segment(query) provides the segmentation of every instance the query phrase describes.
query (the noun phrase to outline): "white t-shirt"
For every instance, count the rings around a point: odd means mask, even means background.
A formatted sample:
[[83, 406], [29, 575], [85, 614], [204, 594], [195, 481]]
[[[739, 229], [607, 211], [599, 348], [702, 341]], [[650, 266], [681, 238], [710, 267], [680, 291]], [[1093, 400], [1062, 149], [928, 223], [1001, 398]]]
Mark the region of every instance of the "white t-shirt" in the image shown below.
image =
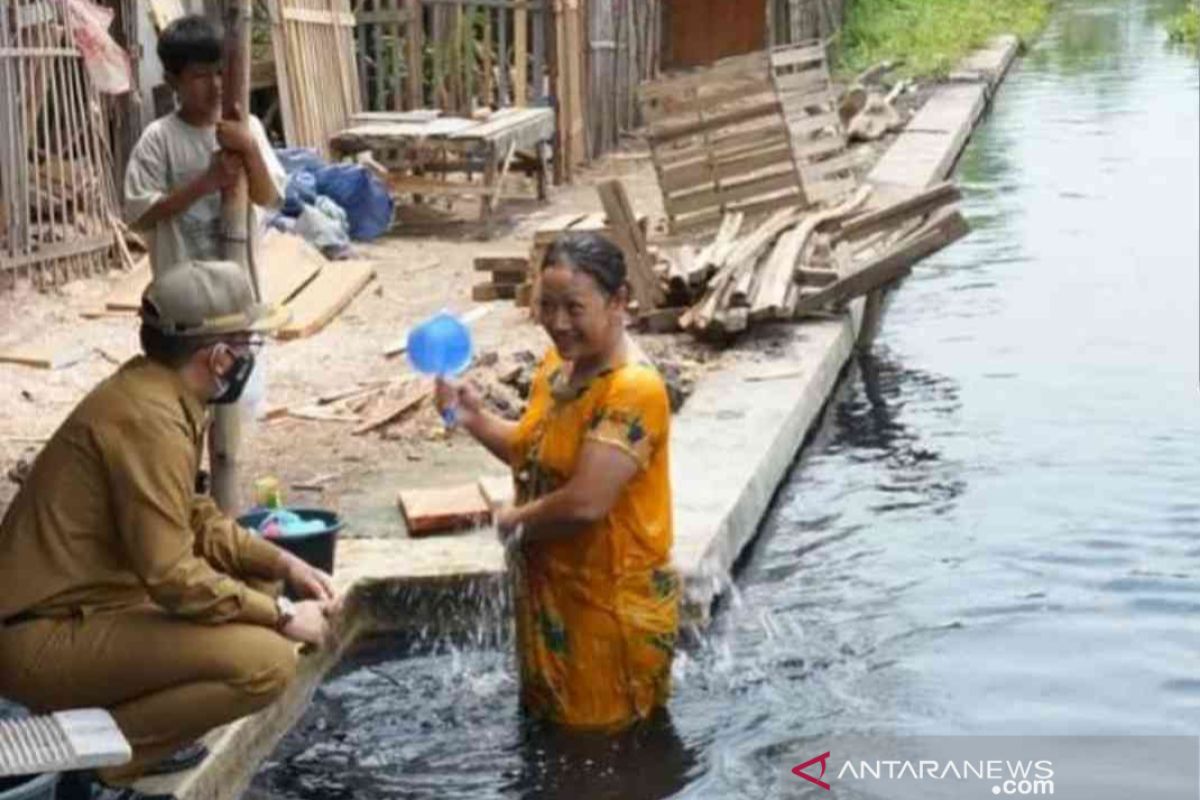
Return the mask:
[[[131, 155], [125, 177], [125, 214], [131, 226], [163, 197], [207, 171], [218, 148], [215, 126], [195, 127], [182, 120], [176, 112], [154, 121], [145, 129]], [[189, 260], [218, 260], [222, 258], [220, 193], [216, 192], [201, 198], [180, 215], [160, 221], [150, 229], [138, 229], [147, 238], [153, 275], [157, 275], [174, 265]], [[272, 148], [260, 121], [252, 115], [247, 122], [282, 201], [288, 177]], [[262, 211], [255, 207], [255, 225], [261, 227], [264, 223]]]

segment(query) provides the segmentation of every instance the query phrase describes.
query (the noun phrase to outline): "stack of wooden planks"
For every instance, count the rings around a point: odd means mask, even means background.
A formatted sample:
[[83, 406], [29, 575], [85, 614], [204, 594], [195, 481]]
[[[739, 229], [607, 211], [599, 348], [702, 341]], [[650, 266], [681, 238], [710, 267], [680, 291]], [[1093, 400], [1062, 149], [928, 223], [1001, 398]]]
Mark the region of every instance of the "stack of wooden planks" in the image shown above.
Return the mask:
[[788, 320], [838, 309], [846, 301], [874, 291], [909, 273], [914, 263], [963, 236], [969, 228], [953, 204], [961, 197], [957, 187], [947, 183], [893, 202], [873, 197], [871, 188], [864, 186], [834, 208], [806, 212], [794, 207], [780, 209], [759, 225], [747, 226], [741, 213], [727, 214], [715, 236], [701, 250], [685, 247], [669, 254], [670, 265], [666, 273], [667, 302], [675, 305], [657, 312], [660, 318], [670, 318], [678, 327], [703, 337], [728, 337], [744, 331], [756, 322]]
[[521, 254], [496, 254], [478, 255], [474, 261], [475, 272], [487, 273], [491, 280], [472, 286], [472, 300], [479, 302], [485, 302], [501, 299], [516, 300], [530, 291], [528, 256]]
[[750, 216], [775, 210], [803, 207], [809, 202], [801, 182], [779, 96], [772, 81], [768, 54], [761, 52], [721, 60], [708, 67], [668, 76], [639, 86], [639, 103], [648, 126], [648, 138], [671, 234], [717, 226], [725, 215], [737, 212]]

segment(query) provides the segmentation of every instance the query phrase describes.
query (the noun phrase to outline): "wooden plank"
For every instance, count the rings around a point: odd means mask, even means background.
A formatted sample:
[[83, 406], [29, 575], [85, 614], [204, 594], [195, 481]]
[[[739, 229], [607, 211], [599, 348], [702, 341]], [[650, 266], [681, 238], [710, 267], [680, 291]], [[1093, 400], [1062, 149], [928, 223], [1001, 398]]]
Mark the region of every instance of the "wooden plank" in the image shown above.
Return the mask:
[[685, 195], [667, 197], [665, 203], [669, 214], [673, 216], [692, 213], [715, 207], [725, 208], [738, 201], [744, 200], [789, 188], [799, 189], [799, 181], [793, 164], [789, 161], [781, 172], [755, 176], [743, 181], [722, 185], [719, 190], [715, 188], [702, 190]]
[[801, 169], [819, 167], [823, 162], [815, 160], [828, 156], [846, 151], [846, 141], [838, 136], [829, 136], [796, 145], [795, 156], [800, 163]]
[[781, 110], [780, 101], [773, 99], [771, 101], [733, 110], [694, 122], [655, 129], [648, 132], [647, 137], [652, 146], [659, 146], [683, 138], [730, 126], [747, 123], [756, 119], [779, 115]]
[[660, 303], [663, 297], [662, 290], [654, 273], [646, 242], [622, 183], [615, 179], [598, 184], [597, 189], [616, 243], [625, 253], [628, 277], [641, 313], [650, 311]]
[[488, 523], [491, 518], [491, 510], [477, 483], [445, 488], [407, 489], [399, 493], [398, 502], [405, 519], [410, 537], [418, 537], [451, 530], [480, 526]]
[[727, 159], [699, 161], [675, 168], [662, 170], [660, 177], [660, 186], [665, 193], [672, 194], [701, 185], [737, 177], [778, 164], [791, 164], [791, 149], [785, 140], [782, 144], [764, 148], [760, 147]]
[[733, 86], [723, 85], [717, 86], [711, 92], [703, 93], [706, 87], [683, 98], [675, 97], [665, 97], [646, 105], [646, 120], [655, 127], [671, 127], [670, 120], [674, 119], [675, 126], [684, 121], [677, 118], [688, 116], [692, 122], [703, 112], [712, 112], [733, 102], [745, 102], [749, 98], [758, 95], [774, 95], [774, 88], [766, 76], [754, 76]]
[[909, 219], [926, 214], [944, 205], [959, 201], [961, 197], [961, 191], [954, 183], [943, 182], [903, 200], [861, 215], [842, 224], [835, 237], [840, 240], [860, 239], [868, 235], [894, 226]]
[[563, 232], [580, 220], [584, 219], [587, 215], [582, 213], [570, 213], [556, 216], [544, 223], [535, 230], [534, 239], [534, 245], [550, 245]]
[[797, 281], [813, 286], [826, 286], [836, 281], [839, 276], [839, 271], [832, 269], [824, 269], [799, 267], [795, 271], [795, 276]]
[[[514, 11], [513, 23], [514, 27], [514, 57], [515, 61], [513, 75], [514, 91], [514, 105], [521, 107], [527, 105], [528, 77], [528, 10], [522, 7]], [[540, 80], [540, 75], [534, 76]]]
[[0, 364], [10, 364], [48, 370], [62, 369], [84, 360], [89, 352], [79, 345], [62, 348], [51, 345], [23, 345], [0, 352]]
[[908, 273], [914, 263], [941, 249], [965, 235], [970, 227], [956, 208], [944, 208], [912, 236], [871, 260], [851, 274], [834, 283], [801, 297], [795, 312], [798, 316], [820, 310], [828, 306], [841, 304], [850, 299], [865, 294], [878, 287], [886, 285]]
[[333, 25], [353, 27], [355, 23], [355, 14], [346, 11], [338, 12], [328, 9], [290, 8], [285, 6], [281, 11], [281, 17], [285, 20], [323, 25]]
[[480, 272], [517, 272], [526, 273], [528, 269], [528, 256], [524, 254], [488, 254], [474, 257], [474, 270]]
[[428, 397], [432, 394], [432, 381], [421, 379], [414, 379], [405, 388], [399, 400], [390, 403], [381, 411], [361, 424], [352, 431], [352, 435], [360, 436], [393, 423], [415, 408]]
[[812, 203], [823, 203], [838, 199], [854, 191], [860, 183], [853, 175], [841, 178], [827, 178], [819, 180], [806, 180], [805, 185], [807, 199]]
[[842, 172], [853, 172], [861, 165], [857, 152], [847, 152], [846, 153], [821, 161], [812, 161], [802, 164], [801, 168], [805, 174], [818, 180], [835, 175]]
[[327, 260], [324, 256], [301, 237], [277, 232], [269, 232], [263, 239], [259, 248], [260, 257], [259, 272], [265, 301], [272, 304], [283, 304], [290, 300], [328, 264], [336, 270], [337, 265]]
[[478, 484], [480, 492], [490, 509], [496, 509], [512, 504], [515, 499], [515, 491], [512, 477], [508, 475], [498, 475], [494, 476], [485, 476], [478, 479]]
[[489, 302], [502, 299], [515, 300], [519, 284], [484, 283], [472, 286], [471, 299], [476, 302]]
[[777, 75], [775, 79], [775, 84], [786, 105], [789, 94], [800, 94], [805, 95], [817, 91], [830, 92], [830, 80], [826, 71], [822, 68], [794, 72], [789, 74]]
[[717, 234], [711, 243], [698, 253], [695, 260], [696, 269], [699, 274], [689, 275], [689, 282], [695, 284], [700, 276], [706, 278], [713, 272], [720, 270], [733, 247], [744, 220], [744, 214], [735, 212], [724, 216]]
[[117, 285], [107, 296], [104, 302], [104, 308], [109, 311], [137, 312], [141, 309], [142, 297], [151, 280], [151, 273], [148, 256], [143, 256], [134, 270], [123, 277]]
[[796, 223], [798, 216], [797, 209], [781, 209], [748, 235], [739, 239], [721, 269], [709, 282], [707, 292], [698, 304], [686, 314], [686, 325], [705, 331], [711, 326], [733, 286], [746, 270], [752, 269], [764, 251], [785, 230]]
[[366, 286], [374, 278], [374, 263], [366, 261], [339, 261], [322, 270], [296, 297], [286, 304], [292, 315], [290, 322], [277, 333], [278, 339], [289, 340], [310, 336], [320, 331], [342, 311]]
[[794, 281], [801, 254], [811, 237], [820, 227], [837, 221], [853, 213], [866, 202], [871, 193], [870, 187], [862, 187], [852, 198], [835, 208], [807, 215], [798, 226], [781, 236], [760, 278], [751, 309], [751, 320], [758, 320], [776, 317], [786, 309], [789, 290]]
[[661, 170], [711, 158], [728, 158], [737, 156], [761, 147], [772, 147], [789, 141], [789, 132], [781, 120], [777, 125], [766, 126], [723, 136], [715, 136], [697, 141], [687, 147], [669, 148], [659, 148], [654, 151], [653, 156], [656, 164]]
[[826, 58], [824, 43], [819, 43], [805, 46], [794, 46], [773, 50], [770, 54], [771, 67], [776, 70], [785, 67], [816, 61], [824, 62]]

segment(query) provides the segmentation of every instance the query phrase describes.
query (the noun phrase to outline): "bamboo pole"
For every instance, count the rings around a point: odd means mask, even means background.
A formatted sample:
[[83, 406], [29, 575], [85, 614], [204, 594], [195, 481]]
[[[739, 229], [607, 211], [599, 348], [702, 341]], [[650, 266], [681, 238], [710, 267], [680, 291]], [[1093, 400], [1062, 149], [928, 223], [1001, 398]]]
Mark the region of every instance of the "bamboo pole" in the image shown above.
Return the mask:
[[[225, 63], [223, 79], [222, 116], [227, 119], [235, 117], [239, 106], [243, 115], [249, 114], [251, 0], [225, 0], [223, 6], [225, 26]], [[219, 507], [227, 513], [235, 513], [239, 506], [238, 485], [238, 456], [240, 449], [240, 408], [235, 405], [216, 406], [209, 442], [212, 495]], [[240, 265], [248, 273], [256, 301], [262, 297], [251, 253], [252, 248], [248, 178], [244, 171], [235, 185], [223, 192], [221, 197], [224, 258]]]

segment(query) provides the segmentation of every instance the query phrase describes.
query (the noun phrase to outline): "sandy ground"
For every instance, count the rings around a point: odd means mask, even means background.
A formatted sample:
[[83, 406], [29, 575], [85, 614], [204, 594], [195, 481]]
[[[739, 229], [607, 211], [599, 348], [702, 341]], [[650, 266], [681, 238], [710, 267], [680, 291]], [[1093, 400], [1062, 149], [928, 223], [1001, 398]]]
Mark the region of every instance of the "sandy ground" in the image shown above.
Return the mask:
[[[450, 215], [459, 221], [431, 223], [432, 214], [401, 211], [400, 222], [389, 236], [358, 248], [358, 257], [374, 260], [378, 277], [328, 327], [313, 337], [291, 342], [271, 342], [266, 349], [267, 406], [312, 407], [320, 397], [373, 381], [395, 380], [388, 392], [357, 411], [365, 419], [405, 392], [411, 374], [404, 357], [385, 359], [384, 348], [403, 337], [408, 326], [443, 308], [461, 312], [471, 308], [470, 287], [486, 278], [472, 269], [474, 256], [495, 252], [527, 254], [533, 233], [544, 220], [566, 213], [602, 211], [593, 184], [615, 176], [622, 179], [636, 212], [651, 215], [651, 243], [662, 233], [662, 200], [647, 153], [635, 144], [629, 151], [613, 154], [580, 173], [572, 185], [555, 188], [548, 204], [525, 198], [504, 201], [491, 239], [482, 242], [476, 206], [463, 201]], [[281, 482], [289, 505], [320, 505], [340, 511], [349, 524], [345, 536], [406, 536], [396, 494], [405, 487], [451, 485], [506, 471], [464, 434], [448, 434], [428, 401], [395, 423], [369, 434], [353, 436], [354, 423], [284, 417], [259, 424], [246, 432], [240, 481], [247, 505], [255, 478], [272, 475]], [[13, 479], [89, 389], [138, 352], [137, 324], [133, 316], [84, 319], [79, 312], [97, 306], [124, 274], [75, 281], [48, 294], [23, 287], [0, 297], [0, 349], [42, 343], [57, 352], [79, 352], [83, 359], [58, 371], [0, 364], [0, 471], [0, 508], [6, 507], [17, 489]], [[496, 379], [519, 364], [521, 355], [542, 354], [548, 342], [525, 310], [500, 300], [474, 325], [476, 352], [483, 364], [470, 373], [490, 395], [517, 412], [521, 402], [516, 392]], [[693, 343], [687, 336], [639, 336], [639, 340], [652, 358], [678, 368], [685, 379], [694, 381], [729, 358], [771, 359], [771, 346], [756, 338], [726, 352]], [[883, 140], [859, 148], [864, 170], [889, 143]], [[344, 403], [321, 409], [347, 415], [355, 411]]]

